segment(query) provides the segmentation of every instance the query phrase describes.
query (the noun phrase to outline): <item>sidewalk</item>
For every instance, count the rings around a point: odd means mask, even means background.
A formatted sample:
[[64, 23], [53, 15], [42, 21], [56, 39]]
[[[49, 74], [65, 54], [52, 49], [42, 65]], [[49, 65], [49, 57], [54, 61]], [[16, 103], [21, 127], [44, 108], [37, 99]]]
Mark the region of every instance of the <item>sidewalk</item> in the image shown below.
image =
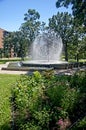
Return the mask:
[[0, 64], [0, 74], [20, 74], [18, 75], [23, 74], [27, 74], [29, 72], [27, 71], [12, 71], [6, 70], [2, 70], [2, 67], [7, 67], [9, 63], [8, 61], [6, 64]]
[[[17, 75], [26, 74], [32, 74], [32, 72], [30, 71], [18, 71], [6, 70], [2, 70], [2, 67], [7, 67], [9, 63], [8, 61], [6, 64], [0, 64], [0, 74], [19, 74]], [[66, 69], [62, 70], [64, 69], [60, 70], [54, 70], [56, 75], [64, 75], [62, 74], [69, 75], [73, 75], [76, 71], [81, 70], [83, 71], [84, 69], [86, 72], [86, 67], [82, 68], [76, 68], [70, 69]]]

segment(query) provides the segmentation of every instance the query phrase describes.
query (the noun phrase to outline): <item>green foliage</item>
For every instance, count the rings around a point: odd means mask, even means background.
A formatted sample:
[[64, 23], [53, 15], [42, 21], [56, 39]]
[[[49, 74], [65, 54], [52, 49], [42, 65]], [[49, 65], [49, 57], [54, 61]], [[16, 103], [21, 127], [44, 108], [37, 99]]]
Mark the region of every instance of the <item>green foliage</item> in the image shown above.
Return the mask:
[[70, 129], [72, 130], [85, 130], [86, 128], [86, 115], [83, 119], [79, 120], [73, 128]]
[[81, 58], [85, 59], [86, 55], [86, 51], [85, 50], [86, 46], [85, 42], [86, 37], [85, 33], [84, 26], [78, 24], [78, 21], [77, 24], [75, 24], [74, 19], [71, 14], [66, 13], [68, 12], [60, 13], [58, 12], [57, 14], [52, 16], [49, 20], [49, 28], [54, 30], [57, 34], [59, 34], [62, 39], [63, 44], [64, 46], [63, 45], [64, 50], [65, 60], [74, 59], [78, 62]]
[[1, 59], [0, 60], [0, 64], [5, 64], [7, 62], [12, 62], [21, 61], [21, 59], [19, 58], [3, 58]]
[[67, 6], [71, 4], [72, 6], [72, 8], [73, 14], [75, 18], [75, 22], [77, 22], [76, 19], [77, 19], [79, 24], [84, 24], [86, 27], [86, 14], [85, 16], [86, 12], [86, 7], [85, 9], [86, 5], [86, 1], [84, 0], [57, 0], [56, 5], [57, 8], [62, 6], [67, 7], [69, 7]]
[[84, 118], [79, 122], [79, 126], [77, 127], [84, 128], [82, 127], [86, 128], [86, 117]]
[[67, 12], [61, 13], [58, 12], [57, 14], [52, 16], [53, 17], [49, 19], [49, 27], [54, 30], [57, 34], [59, 34], [62, 39], [62, 41], [64, 45], [65, 59], [67, 62], [68, 60], [68, 44], [70, 43], [72, 34], [73, 32], [73, 28], [72, 30], [73, 22], [72, 24], [73, 19], [70, 13], [69, 15]]
[[24, 19], [25, 21], [21, 26], [20, 30], [22, 31], [20, 32], [23, 32], [25, 36], [29, 41], [30, 45], [32, 43], [35, 38], [39, 33], [40, 25], [40, 20], [39, 22], [40, 15], [37, 11], [33, 9], [29, 9], [27, 13], [24, 15]]
[[16, 84], [16, 88], [14, 88], [13, 92], [15, 93], [13, 93], [16, 103], [15, 101], [16, 107], [16, 108], [19, 114], [17, 115], [19, 115], [17, 119], [17, 124], [19, 124], [24, 121], [26, 117], [27, 118], [28, 115], [27, 114], [29, 110], [32, 114], [33, 113], [32, 115], [31, 113], [32, 117], [36, 118], [34, 112], [36, 111], [40, 111], [41, 109], [41, 105], [42, 103], [41, 98], [43, 93], [43, 89], [44, 87], [42, 82], [43, 82], [41, 78], [41, 75], [37, 72], [35, 72], [33, 77], [23, 76], [25, 77], [21, 78], [21, 80]]
[[34, 125], [34, 122], [30, 122], [32, 123], [28, 123], [20, 126], [22, 127], [18, 130], [42, 130], [40, 126]]
[[75, 76], [71, 76], [70, 79], [70, 84], [72, 88], [76, 88], [82, 93], [86, 93], [86, 86], [85, 88], [86, 82], [86, 71], [83, 71], [79, 72], [78, 70], [78, 72], [73, 75]]
[[16, 80], [20, 77], [17, 75], [12, 75], [4, 74], [0, 74], [0, 130], [11, 130], [10, 122], [11, 120], [11, 105], [10, 101], [11, 93], [12, 84], [16, 82]]
[[[66, 126], [67, 128], [68, 126], [65, 121], [71, 120], [71, 124], [74, 119], [77, 119], [76, 116], [80, 117], [80, 114], [85, 111], [85, 102], [86, 98], [84, 90], [82, 92], [82, 86], [85, 90], [85, 83], [82, 83], [85, 81], [83, 81], [85, 77], [85, 72], [79, 72], [73, 76], [57, 76], [53, 74], [53, 71], [48, 71], [41, 74], [40, 73], [36, 71], [30, 76], [22, 76], [21, 78], [15, 85], [12, 92], [14, 101], [15, 111], [15, 123], [18, 129], [21, 130], [25, 130], [23, 129], [30, 130], [36, 129], [43, 130], [48, 130], [54, 127], [54, 126], [58, 127], [58, 123], [61, 118]], [[77, 115], [78, 113], [79, 110], [79, 115]], [[78, 107], [80, 108], [78, 111]]]
[[25, 21], [21, 26], [19, 31], [13, 32], [9, 32], [6, 36], [5, 34], [4, 41], [4, 49], [0, 51], [2, 56], [2, 53], [4, 53], [4, 57], [10, 57], [11, 55], [11, 51], [13, 51], [15, 57], [16, 56], [23, 58], [21, 59], [23, 60], [25, 56], [27, 56], [29, 48], [31, 44], [34, 40], [35, 38], [39, 33], [41, 23], [42, 22], [38, 21], [40, 17], [39, 13], [35, 10], [33, 9], [29, 9], [27, 13], [24, 15], [24, 19]]
[[34, 116], [38, 123], [38, 126], [41, 126], [42, 128], [46, 128], [47, 125], [48, 127], [48, 122], [50, 121], [50, 117], [49, 112], [45, 109], [47, 108], [43, 108], [43, 110], [41, 111], [36, 112], [38, 111], [36, 111], [33, 116]]
[[14, 55], [13, 56], [23, 57], [26, 56], [27, 49], [28, 41], [25, 37], [24, 33], [20, 31], [15, 31], [17, 32], [11, 32], [7, 34], [9, 35], [5, 35], [4, 40], [4, 50], [3, 48], [4, 57], [11, 57], [11, 51], [13, 51]]

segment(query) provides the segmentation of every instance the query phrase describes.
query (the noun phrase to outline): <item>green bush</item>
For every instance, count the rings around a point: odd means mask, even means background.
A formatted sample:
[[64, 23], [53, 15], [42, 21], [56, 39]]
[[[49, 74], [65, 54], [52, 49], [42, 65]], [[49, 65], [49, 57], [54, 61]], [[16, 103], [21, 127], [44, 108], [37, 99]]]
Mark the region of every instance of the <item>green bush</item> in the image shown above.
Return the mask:
[[[33, 75], [29, 76], [22, 76], [20, 80], [16, 83], [13, 89], [12, 93], [14, 101], [15, 111], [15, 124], [18, 130], [42, 130], [52, 130], [55, 126], [56, 128], [60, 127], [64, 127], [58, 125], [59, 122], [63, 122], [63, 123], [59, 125], [64, 125], [65, 128], [69, 126], [74, 120], [75, 119], [79, 118], [79, 117], [83, 110], [84, 112], [85, 110], [85, 102], [86, 96], [85, 98], [85, 93], [82, 89], [82, 86], [85, 91], [85, 72], [81, 72], [76, 74], [73, 76], [58, 76], [54, 75], [53, 71], [43, 72], [45, 73], [41, 74], [40, 73], [36, 71]], [[78, 105], [82, 104], [81, 105], [81, 106]], [[79, 110], [77, 109], [80, 108]], [[79, 111], [79, 116], [78, 114]]]
[[72, 130], [85, 130], [86, 128], [86, 116], [81, 120], [79, 120], [73, 128], [70, 129]]
[[86, 127], [86, 117], [82, 119], [79, 123], [78, 127], [83, 128], [85, 129]]

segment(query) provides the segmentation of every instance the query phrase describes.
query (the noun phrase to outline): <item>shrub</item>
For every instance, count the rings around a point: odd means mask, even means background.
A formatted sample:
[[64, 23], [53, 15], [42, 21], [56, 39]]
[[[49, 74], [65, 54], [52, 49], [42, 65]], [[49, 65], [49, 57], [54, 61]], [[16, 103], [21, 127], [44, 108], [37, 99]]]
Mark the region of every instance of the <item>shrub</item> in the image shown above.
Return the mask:
[[[83, 88], [85, 89], [84, 83], [83, 82], [83, 78], [85, 77], [84, 73], [82, 74], [81, 72], [76, 74], [73, 76], [58, 76], [54, 75], [52, 71], [48, 72], [44, 72], [43, 75], [36, 71], [33, 75], [29, 76], [22, 76], [20, 80], [16, 83], [13, 90], [13, 94], [15, 110], [15, 123], [17, 127], [18, 130], [37, 130], [35, 129], [42, 130], [51, 130], [55, 127], [56, 128], [60, 127], [59, 126], [58, 122], [61, 120], [63, 121], [63, 126], [60, 126], [65, 128], [68, 127], [73, 121], [73, 120], [78, 118], [80, 116], [75, 113], [78, 113], [78, 108], [81, 102], [81, 104], [79, 114], [81, 114], [84, 109], [85, 111], [85, 98], [86, 100], [85, 94], [81, 87], [83, 83]], [[81, 81], [78, 80], [81, 79]], [[83, 95], [82, 97], [80, 96]]]

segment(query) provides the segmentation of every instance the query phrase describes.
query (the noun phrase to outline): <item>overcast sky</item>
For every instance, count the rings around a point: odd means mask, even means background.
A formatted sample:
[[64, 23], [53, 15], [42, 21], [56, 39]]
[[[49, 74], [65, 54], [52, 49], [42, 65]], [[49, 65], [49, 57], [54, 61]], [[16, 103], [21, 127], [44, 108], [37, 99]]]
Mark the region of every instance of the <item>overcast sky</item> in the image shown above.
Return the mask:
[[41, 16], [40, 19], [40, 20], [45, 22], [48, 23], [48, 18], [50, 18], [59, 11], [62, 12], [66, 12], [64, 11], [71, 13], [71, 9], [69, 8], [70, 9], [63, 8], [57, 9], [55, 5], [56, 1], [57, 0], [0, 0], [0, 28], [2, 28], [8, 31], [17, 31], [21, 25], [24, 21], [23, 22], [24, 16], [24, 14], [27, 13], [28, 9], [34, 9], [39, 12], [40, 16]]

